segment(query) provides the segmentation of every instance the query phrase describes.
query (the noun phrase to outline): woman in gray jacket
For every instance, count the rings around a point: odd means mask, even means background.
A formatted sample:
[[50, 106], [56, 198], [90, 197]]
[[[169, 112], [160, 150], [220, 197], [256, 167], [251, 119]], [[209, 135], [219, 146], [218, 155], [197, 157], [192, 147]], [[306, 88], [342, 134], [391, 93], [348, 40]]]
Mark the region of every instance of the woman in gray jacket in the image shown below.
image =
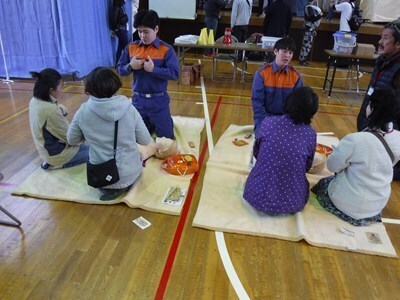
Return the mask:
[[62, 92], [62, 77], [60, 73], [53, 69], [48, 68], [38, 72], [31, 72], [32, 77], [36, 79], [33, 94], [34, 97], [30, 100], [29, 107], [29, 115], [30, 127], [34, 143], [40, 156], [44, 162], [40, 165], [43, 169], [47, 170], [71, 167], [79, 164], [84, 163], [88, 160], [88, 145], [84, 144], [79, 145], [79, 143], [73, 146], [67, 143], [67, 133], [69, 125], [67, 118], [68, 110], [62, 105], [58, 103], [57, 99]]
[[74, 145], [86, 140], [90, 146], [89, 157], [90, 164], [99, 164], [107, 161], [113, 158], [114, 135], [115, 121], [118, 121], [118, 126], [116, 159], [120, 180], [113, 184], [101, 188], [103, 194], [99, 200], [112, 200], [124, 193], [135, 183], [142, 171], [142, 164], [140, 155], [136, 143], [147, 145], [151, 141], [151, 137], [139, 113], [132, 105], [130, 100], [126, 96], [114, 94], [123, 86], [120, 79], [111, 69], [103, 67], [97, 67], [89, 74], [85, 83], [85, 92], [90, 96], [87, 102], [83, 103], [75, 115], [69, 129], [67, 134], [68, 142]]

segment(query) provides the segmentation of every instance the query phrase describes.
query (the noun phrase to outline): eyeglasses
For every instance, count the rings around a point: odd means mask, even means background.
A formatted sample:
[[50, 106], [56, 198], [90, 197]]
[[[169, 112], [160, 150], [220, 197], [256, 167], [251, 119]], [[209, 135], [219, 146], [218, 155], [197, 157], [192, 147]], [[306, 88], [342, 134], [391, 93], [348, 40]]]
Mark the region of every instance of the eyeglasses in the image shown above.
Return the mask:
[[400, 19], [398, 19], [394, 21], [385, 26], [385, 28], [391, 28], [395, 29], [400, 35]]

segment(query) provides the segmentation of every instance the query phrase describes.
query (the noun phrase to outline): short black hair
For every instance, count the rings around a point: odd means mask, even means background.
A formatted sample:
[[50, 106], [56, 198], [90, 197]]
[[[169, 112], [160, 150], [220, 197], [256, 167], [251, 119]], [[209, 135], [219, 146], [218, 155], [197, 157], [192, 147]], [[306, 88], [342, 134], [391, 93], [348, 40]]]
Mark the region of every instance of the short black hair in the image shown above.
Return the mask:
[[85, 80], [85, 93], [93, 96], [99, 98], [109, 98], [113, 96], [122, 86], [122, 82], [118, 76], [112, 69], [105, 67], [98, 67], [91, 71]]
[[153, 29], [154, 30], [158, 25], [159, 27], [159, 17], [157, 13], [153, 10], [142, 10], [137, 12], [134, 18], [134, 22], [133, 26], [134, 28], [138, 28], [140, 26], [148, 27]]
[[62, 80], [62, 76], [59, 72], [51, 68], [47, 68], [39, 72], [34, 71], [30, 72], [31, 76], [36, 79], [33, 92], [33, 96], [41, 100], [46, 101], [51, 101], [50, 94], [51, 90], [55, 90]]
[[389, 122], [393, 122], [397, 123], [400, 119], [400, 100], [399, 95], [394, 89], [390, 88], [384, 89], [375, 89], [370, 98], [370, 107], [372, 111], [368, 119], [368, 127], [371, 129], [380, 129], [384, 131], [388, 131], [387, 125]]
[[385, 25], [384, 28], [386, 29], [388, 28], [392, 30], [392, 34], [394, 39], [394, 43], [396, 43], [400, 42], [400, 18], [398, 18], [398, 19], [391, 22]]
[[294, 40], [290, 37], [286, 37], [281, 39], [280, 39], [276, 42], [274, 46], [274, 50], [278, 50], [278, 51], [282, 49], [287, 50], [293, 51], [293, 53], [296, 49], [296, 44]]
[[309, 87], [303, 87], [295, 89], [286, 99], [285, 106], [286, 115], [287, 113], [292, 120], [293, 120], [295, 124], [310, 124], [312, 118], [318, 110], [318, 97], [316, 93]]

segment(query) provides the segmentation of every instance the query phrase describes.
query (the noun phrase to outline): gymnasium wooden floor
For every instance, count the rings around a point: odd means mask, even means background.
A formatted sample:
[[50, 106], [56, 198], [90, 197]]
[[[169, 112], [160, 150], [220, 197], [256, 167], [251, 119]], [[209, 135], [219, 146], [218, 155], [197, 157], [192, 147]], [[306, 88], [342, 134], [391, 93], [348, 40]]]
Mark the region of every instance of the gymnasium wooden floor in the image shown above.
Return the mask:
[[[130, 208], [124, 204], [108, 206], [33, 199], [10, 196], [11, 191], [41, 163], [31, 138], [28, 119], [28, 104], [32, 95], [33, 81], [20, 79], [9, 85], [0, 82], [0, 170], [5, 178], [0, 184], [0, 204], [23, 222], [20, 229], [0, 225], [0, 299], [234, 299], [238, 298], [221, 261], [214, 232], [191, 227], [198, 204], [208, 155], [205, 130], [202, 135], [201, 158], [201, 169], [193, 180], [181, 216], [171, 216]], [[224, 234], [227, 249], [236, 273], [250, 299], [397, 299], [400, 292], [400, 260], [315, 247], [303, 242], [292, 242], [275, 239], [233, 234]], [[347, 72], [339, 71], [334, 85], [339, 89], [329, 98], [321, 91], [326, 65], [314, 62], [310, 67], [298, 67], [306, 85], [313, 86], [320, 96], [320, 108], [312, 124], [317, 131], [332, 131], [340, 138], [355, 130], [356, 117], [363, 97], [343, 88]], [[246, 125], [252, 123], [252, 112], [250, 98], [251, 84], [231, 83], [213, 83], [210, 79], [210, 61], [202, 58], [204, 66], [204, 79], [214, 144], [230, 124]], [[204, 118], [201, 89], [195, 86], [183, 86], [171, 81], [169, 87], [172, 114]], [[87, 97], [80, 82], [66, 83], [60, 102], [70, 109], [70, 118]], [[400, 183], [393, 183], [391, 198], [383, 213], [384, 218], [400, 219]], [[386, 224], [387, 231], [396, 250], [400, 255], [400, 225]], [[141, 215], [153, 224], [143, 231], [131, 221]], [[131, 97], [130, 78], [124, 78], [123, 94]], [[367, 88], [369, 74], [363, 74], [360, 87]], [[13, 176], [17, 178], [12, 183], [8, 180]], [[0, 214], [0, 219], [6, 219], [6, 215]]]

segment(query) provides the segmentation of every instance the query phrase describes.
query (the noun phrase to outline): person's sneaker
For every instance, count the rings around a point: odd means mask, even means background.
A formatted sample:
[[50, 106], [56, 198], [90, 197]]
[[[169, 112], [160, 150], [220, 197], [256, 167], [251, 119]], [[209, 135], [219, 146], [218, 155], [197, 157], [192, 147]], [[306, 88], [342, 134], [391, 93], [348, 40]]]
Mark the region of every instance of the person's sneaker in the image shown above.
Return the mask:
[[311, 64], [310, 63], [306, 61], [300, 61], [299, 64], [303, 66], [307, 66]]
[[44, 170], [51, 170], [60, 169], [63, 167], [61, 166], [54, 166], [49, 164], [45, 162], [44, 161], [41, 165], [41, 168]]

